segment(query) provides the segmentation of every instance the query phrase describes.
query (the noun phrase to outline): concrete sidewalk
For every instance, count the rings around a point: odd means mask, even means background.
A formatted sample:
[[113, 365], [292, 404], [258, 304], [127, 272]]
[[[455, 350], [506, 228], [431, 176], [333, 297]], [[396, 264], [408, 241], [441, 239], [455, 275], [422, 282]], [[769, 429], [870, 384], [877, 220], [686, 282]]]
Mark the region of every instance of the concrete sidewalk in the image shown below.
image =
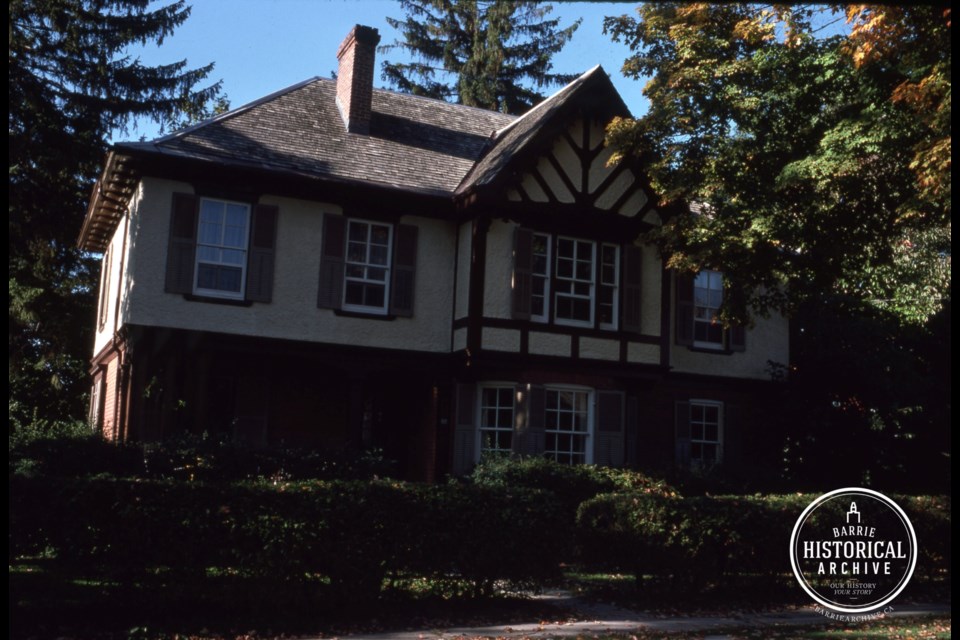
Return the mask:
[[[721, 632], [725, 629], [750, 627], [755, 629], [834, 623], [814, 610], [812, 606], [801, 609], [778, 612], [724, 616], [684, 617], [660, 617], [628, 610], [600, 603], [591, 603], [564, 592], [554, 592], [536, 597], [561, 605], [568, 611], [575, 611], [576, 622], [540, 621], [521, 624], [464, 627], [343, 636], [352, 640], [433, 640], [481, 636], [503, 638], [561, 638], [588, 634], [652, 632], [674, 633], [688, 631], [716, 631], [718, 635], [708, 637], [718, 640], [728, 637]], [[951, 605], [938, 603], [926, 605], [894, 604], [886, 618], [895, 618], [950, 613]]]

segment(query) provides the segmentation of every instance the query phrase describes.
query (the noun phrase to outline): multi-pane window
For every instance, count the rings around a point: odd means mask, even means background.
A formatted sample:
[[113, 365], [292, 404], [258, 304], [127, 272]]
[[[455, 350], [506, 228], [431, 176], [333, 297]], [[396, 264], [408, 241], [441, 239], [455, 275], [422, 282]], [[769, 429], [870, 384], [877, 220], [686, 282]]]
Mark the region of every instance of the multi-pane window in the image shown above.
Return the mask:
[[392, 229], [389, 225], [350, 219], [347, 234], [347, 248], [345, 272], [343, 309], [386, 313], [388, 300], [390, 253]]
[[[518, 237], [519, 246], [516, 265], [514, 302], [521, 301], [516, 310], [518, 317], [526, 317], [535, 322], [609, 330], [619, 329], [621, 312], [620, 289], [622, 251], [619, 245], [528, 231]], [[530, 298], [517, 298], [520, 294]], [[526, 306], [529, 302], [529, 313]]]
[[242, 298], [245, 278], [250, 208], [247, 204], [202, 198], [200, 202], [200, 212], [197, 247], [195, 292], [219, 297]]
[[508, 454], [512, 451], [514, 423], [514, 387], [491, 387], [481, 387], [479, 432], [480, 438], [480, 449], [481, 455], [498, 454]]
[[555, 297], [555, 317], [558, 323], [588, 326], [593, 326], [594, 294], [594, 253], [595, 245], [591, 242], [560, 237], [557, 242], [556, 254]]
[[547, 457], [564, 464], [590, 463], [588, 443], [591, 420], [590, 400], [591, 392], [587, 391], [563, 389], [547, 389], [545, 399], [545, 447], [544, 452]]
[[605, 329], [616, 329], [618, 314], [618, 297], [617, 293], [619, 282], [618, 266], [619, 262], [619, 247], [615, 245], [603, 244], [600, 248], [600, 281], [598, 306], [599, 320], [599, 327]]
[[532, 282], [531, 319], [541, 322], [546, 322], [548, 318], [548, 304], [550, 293], [550, 255], [551, 244], [549, 235], [541, 234], [534, 234], [532, 242]]
[[690, 430], [691, 434], [690, 447], [690, 458], [692, 466], [708, 467], [719, 462], [722, 456], [721, 404], [714, 402], [690, 402]]
[[719, 309], [723, 300], [723, 278], [720, 272], [708, 270], [702, 270], [696, 277], [694, 281], [694, 345], [718, 348], [723, 347], [723, 327], [718, 319]]

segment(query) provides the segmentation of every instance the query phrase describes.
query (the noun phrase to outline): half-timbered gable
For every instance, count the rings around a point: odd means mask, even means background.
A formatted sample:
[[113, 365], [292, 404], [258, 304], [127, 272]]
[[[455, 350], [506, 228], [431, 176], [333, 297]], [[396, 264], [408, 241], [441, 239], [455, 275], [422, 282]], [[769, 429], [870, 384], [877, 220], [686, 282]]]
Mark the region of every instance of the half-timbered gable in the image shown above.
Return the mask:
[[735, 459], [732, 436], [751, 424], [752, 400], [767, 360], [786, 360], [786, 326], [778, 320], [725, 331], [712, 321], [719, 293], [715, 275], [674, 276], [642, 234], [661, 223], [658, 200], [637, 160], [614, 163], [603, 139], [606, 122], [630, 114], [602, 68], [594, 67], [520, 118], [372, 88], [377, 30], [358, 25], [339, 47], [337, 80], [313, 78], [189, 128], [149, 142], [118, 143], [111, 148], [91, 199], [79, 246], [105, 255], [93, 363], [91, 419], [110, 438], [150, 440], [185, 431], [207, 431], [260, 446], [382, 447], [408, 477], [426, 479], [465, 473], [485, 455], [543, 455], [564, 463], [707, 466]]

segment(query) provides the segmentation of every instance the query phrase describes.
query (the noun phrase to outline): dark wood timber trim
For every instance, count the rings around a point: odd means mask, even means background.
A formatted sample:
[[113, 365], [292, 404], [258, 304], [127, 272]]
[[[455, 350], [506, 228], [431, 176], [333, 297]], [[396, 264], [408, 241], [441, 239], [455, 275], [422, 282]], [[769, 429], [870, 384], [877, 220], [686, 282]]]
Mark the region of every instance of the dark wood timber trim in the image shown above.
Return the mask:
[[559, 176], [561, 181], [571, 194], [577, 204], [585, 204], [584, 195], [582, 189], [577, 189], [568, 176], [559, 161], [551, 151], [545, 156], [555, 171]]
[[670, 367], [671, 330], [672, 324], [671, 320], [673, 313], [671, 301], [672, 284], [671, 273], [665, 266], [665, 259], [661, 264], [660, 329], [660, 362], [661, 366]]
[[207, 296], [200, 296], [193, 294], [182, 294], [182, 297], [186, 300], [192, 302], [198, 302], [215, 304], [228, 306], [243, 307], [249, 307], [253, 306], [254, 302], [249, 300], [232, 299]]
[[486, 252], [487, 236], [491, 221], [489, 217], [480, 217], [474, 221], [472, 230], [470, 278], [470, 290], [468, 302], [467, 333], [467, 350], [471, 353], [477, 353], [481, 347], [481, 340], [484, 297]]
[[[483, 317], [478, 320], [477, 324], [483, 327], [520, 330], [522, 332], [538, 332], [583, 337], [599, 338], [611, 340], [622, 340], [646, 344], [660, 345], [662, 341], [661, 336], [629, 333], [621, 330], [614, 330], [598, 329], [565, 325], [557, 325], [532, 321], [487, 317]], [[453, 322], [453, 329], [455, 330], [466, 327], [470, 330], [471, 318], [460, 318]]]
[[546, 196], [547, 200], [550, 204], [558, 204], [559, 201], [556, 195], [550, 187], [545, 179], [540, 172], [538, 168], [534, 165], [529, 172]]

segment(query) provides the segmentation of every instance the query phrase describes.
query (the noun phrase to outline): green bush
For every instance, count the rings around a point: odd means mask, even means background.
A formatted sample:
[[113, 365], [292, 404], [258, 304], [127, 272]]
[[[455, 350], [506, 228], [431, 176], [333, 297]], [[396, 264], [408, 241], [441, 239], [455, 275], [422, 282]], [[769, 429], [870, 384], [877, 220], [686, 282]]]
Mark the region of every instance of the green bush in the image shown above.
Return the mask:
[[365, 601], [378, 596], [386, 578], [422, 576], [440, 583], [464, 585], [473, 593], [489, 593], [499, 586], [531, 587], [557, 576], [563, 514], [555, 498], [546, 492], [465, 485], [421, 485], [383, 481], [351, 481], [223, 484], [101, 478], [73, 479], [11, 475], [10, 556], [48, 554], [60, 571], [123, 581], [183, 579], [202, 580], [208, 573], [241, 575], [281, 585], [311, 584], [322, 588], [326, 600]]
[[[577, 539], [581, 560], [589, 567], [630, 571], [640, 580], [644, 574], [681, 582], [726, 579], [738, 574], [776, 575], [789, 572], [788, 545], [792, 529], [799, 515], [817, 496], [813, 494], [793, 494], [762, 496], [701, 496], [685, 498], [632, 492], [603, 494], [584, 502], [577, 512]], [[919, 577], [949, 579], [950, 557], [950, 498], [893, 496], [910, 517], [917, 534], [919, 549], [917, 571]]]

